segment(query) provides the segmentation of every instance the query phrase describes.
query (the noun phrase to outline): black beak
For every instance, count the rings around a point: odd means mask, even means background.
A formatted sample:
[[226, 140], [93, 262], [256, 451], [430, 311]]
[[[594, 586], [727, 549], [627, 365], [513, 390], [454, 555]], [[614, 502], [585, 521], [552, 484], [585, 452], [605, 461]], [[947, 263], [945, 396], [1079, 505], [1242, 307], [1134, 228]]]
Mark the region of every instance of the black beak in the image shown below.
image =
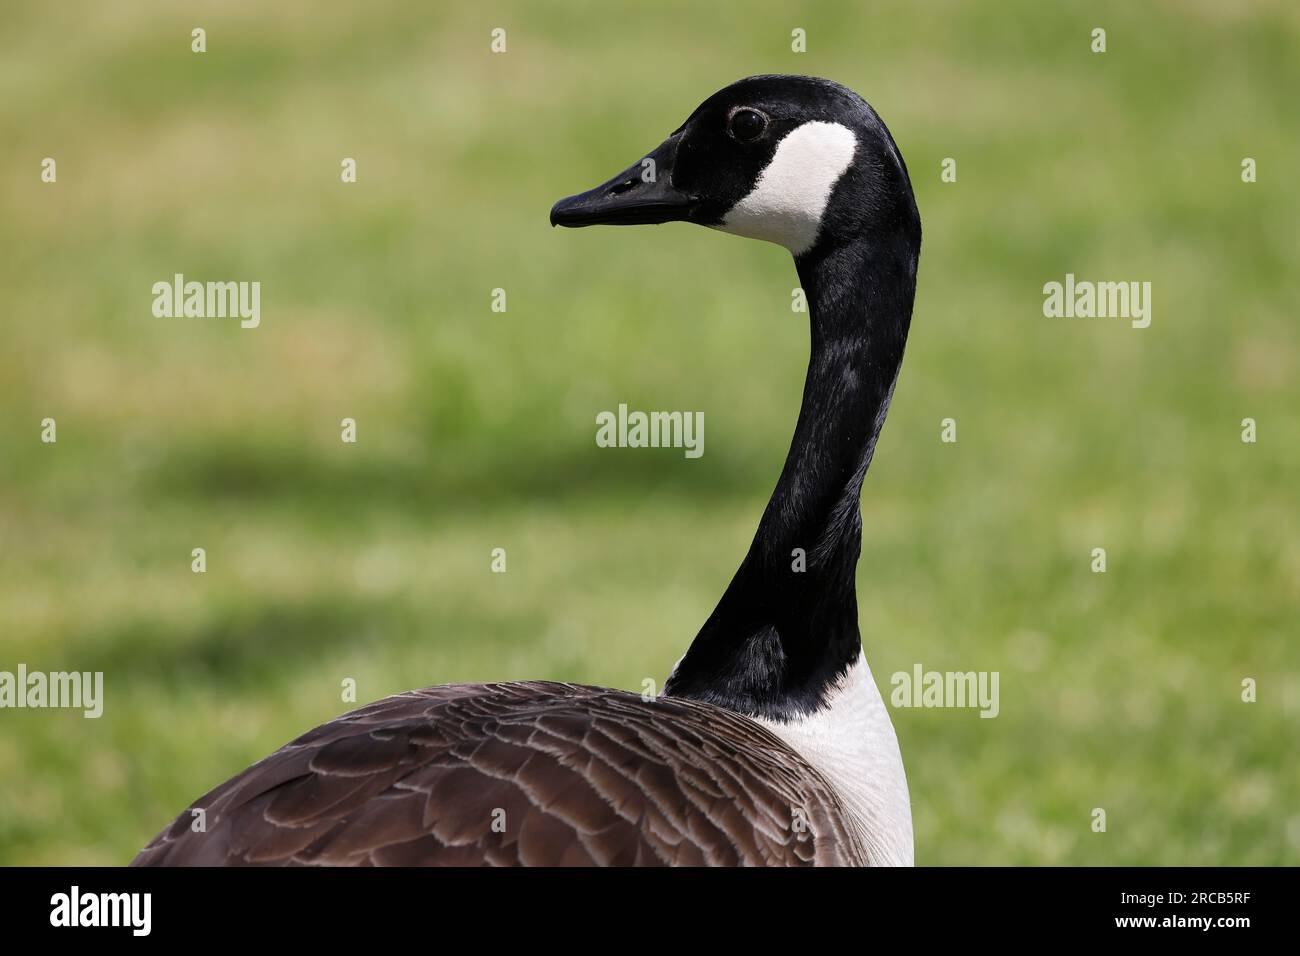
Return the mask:
[[599, 186], [587, 191], [561, 200], [554, 205], [550, 214], [551, 225], [578, 227], [599, 224], [628, 225], [655, 224], [689, 219], [696, 202], [694, 198], [676, 189], [673, 184], [673, 166], [680, 135], [675, 134], [645, 157]]

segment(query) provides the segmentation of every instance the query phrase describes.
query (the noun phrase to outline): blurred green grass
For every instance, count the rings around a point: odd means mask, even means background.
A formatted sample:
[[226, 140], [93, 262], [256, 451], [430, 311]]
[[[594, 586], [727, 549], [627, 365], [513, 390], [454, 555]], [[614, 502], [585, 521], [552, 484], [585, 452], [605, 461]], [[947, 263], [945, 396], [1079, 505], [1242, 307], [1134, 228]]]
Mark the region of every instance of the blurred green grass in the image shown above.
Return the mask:
[[[630, 687], [666, 674], [714, 603], [746, 548], [794, 427], [806, 355], [806, 323], [788, 311], [794, 272], [784, 251], [679, 224], [642, 230], [552, 232], [545, 216], [552, 200], [601, 180], [658, 142], [708, 93], [744, 75], [770, 71], [827, 75], [865, 94], [887, 120], [909, 163], [926, 227], [918, 299], [905, 371], [865, 491], [860, 623], [877, 681], [912, 667], [1001, 671], [1001, 713], [894, 711], [913, 795], [918, 863], [1248, 864], [1300, 861], [1299, 651], [1296, 220], [1300, 11], [1289, 3], [1013, 4], [620, 5], [368, 3], [364, 8], [224, 1], [128, 10], [85, 2], [9, 9], [0, 49], [0, 276], [6, 289], [0, 375], [0, 668], [104, 670], [107, 708], [98, 722], [63, 712], [0, 711], [0, 864], [122, 863], [190, 800], [303, 730], [342, 711], [340, 680], [355, 677], [361, 701], [438, 682], [543, 677]], [[149, 286], [174, 274], [262, 281], [263, 327], [151, 317]], [[1041, 285], [1066, 274], [1153, 282], [1153, 325], [1043, 319]], [[595, 448], [594, 414], [617, 405], [705, 411], [706, 455]], [[1088, 52], [1091, 27], [1108, 28], [1109, 53]], [[341, 157], [358, 159], [359, 183], [339, 184]], [[489, 574], [491, 548], [508, 548], [509, 573]], [[1089, 573], [1089, 550], [1108, 548], [1109, 573]], [[58, 185], [38, 182], [42, 157], [58, 159]], [[343, 416], [360, 423], [355, 447], [337, 440]], [[1241, 157], [1259, 160], [1259, 183], [1239, 182]], [[38, 442], [43, 417], [58, 419], [58, 444]], [[1259, 703], [1239, 702], [1244, 676], [1259, 679]], [[208, 30], [207, 54], [189, 53], [191, 27]], [[943, 417], [958, 419], [958, 444], [939, 443]], [[1238, 440], [1244, 416], [1260, 422], [1257, 445]], [[209, 572], [191, 574], [190, 549], [207, 548]], [[495, 26], [508, 29], [508, 53], [488, 53]], [[945, 156], [958, 158], [958, 183], [938, 182]], [[808, 53], [788, 51], [793, 27], [808, 30]], [[494, 287], [507, 289], [508, 313], [488, 309]], [[1109, 813], [1106, 835], [1088, 829], [1096, 806]]]

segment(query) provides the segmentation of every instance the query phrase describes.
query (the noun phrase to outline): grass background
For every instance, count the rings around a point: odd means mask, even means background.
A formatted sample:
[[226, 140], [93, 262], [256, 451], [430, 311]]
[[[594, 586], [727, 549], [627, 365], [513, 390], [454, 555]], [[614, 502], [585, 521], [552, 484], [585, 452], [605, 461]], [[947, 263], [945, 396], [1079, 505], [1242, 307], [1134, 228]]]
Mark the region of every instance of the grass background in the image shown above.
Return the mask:
[[[187, 802], [302, 731], [341, 712], [340, 680], [356, 678], [361, 702], [432, 683], [542, 677], [629, 687], [664, 676], [709, 612], [746, 548], [794, 427], [806, 358], [807, 320], [788, 309], [796, 276], [784, 250], [680, 224], [640, 230], [551, 231], [546, 212], [556, 198], [595, 184], [657, 144], [710, 92], [742, 76], [767, 71], [824, 74], [865, 94], [890, 125], [911, 169], [925, 228], [916, 316], [895, 403], [866, 486], [859, 588], [863, 637], [878, 683], [910, 668], [1001, 671], [1001, 716], [954, 710], [895, 710], [913, 801], [919, 864], [1274, 864], [1300, 861], [1300, 781], [1295, 762], [1300, 705], [1296, 247], [1300, 9], [1289, 3], [890, 3], [787, 4], [365, 3], [200, 3], [11, 5], [0, 41], [0, 315], [0, 668], [104, 670], [107, 710], [97, 722], [70, 712], [0, 711], [0, 863], [123, 863]], [[152, 317], [150, 285], [173, 275], [262, 281], [262, 325]], [[594, 415], [617, 406], [705, 411], [706, 454], [595, 448]], [[1042, 286], [1064, 276], [1153, 282], [1153, 324], [1043, 318]], [[488, 573], [491, 548], [508, 549], [508, 574]], [[359, 183], [339, 183], [341, 157], [358, 159]], [[1109, 572], [1089, 573], [1091, 548], [1108, 548]], [[339, 442], [342, 417], [358, 419], [358, 444]], [[507, 28], [508, 53], [489, 53], [489, 31]], [[38, 441], [43, 417], [58, 419], [58, 444]], [[1108, 29], [1108, 53], [1089, 52], [1092, 27]], [[58, 159], [58, 184], [38, 180], [44, 156]], [[940, 161], [958, 158], [958, 183], [940, 183]], [[190, 53], [192, 27], [207, 28], [208, 53]], [[1240, 182], [1242, 156], [1258, 160], [1259, 182]], [[207, 548], [208, 573], [190, 573], [190, 550]], [[943, 417], [958, 420], [958, 443], [938, 441]], [[1108, 833], [1090, 832], [1091, 808], [1107, 808]], [[1259, 680], [1258, 703], [1239, 700], [1245, 676]], [[1258, 444], [1240, 442], [1245, 416], [1258, 420]], [[792, 28], [807, 30], [808, 53], [790, 52]], [[494, 287], [507, 289], [508, 313], [489, 311]]]

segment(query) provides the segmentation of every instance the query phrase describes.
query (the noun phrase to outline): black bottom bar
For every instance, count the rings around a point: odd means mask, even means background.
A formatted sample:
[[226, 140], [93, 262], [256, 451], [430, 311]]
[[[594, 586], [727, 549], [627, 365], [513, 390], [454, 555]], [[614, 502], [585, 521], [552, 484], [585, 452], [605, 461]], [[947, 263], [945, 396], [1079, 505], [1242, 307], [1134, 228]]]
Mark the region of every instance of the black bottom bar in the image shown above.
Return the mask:
[[740, 937], [783, 929], [805, 933], [815, 928], [867, 942], [883, 930], [900, 929], [919, 941], [1113, 937], [1184, 942], [1198, 938], [1228, 945], [1252, 932], [1285, 929], [1296, 887], [1295, 869], [961, 869], [784, 871], [626, 870], [510, 871], [488, 870], [121, 870], [117, 869], [0, 869], [0, 912], [6, 940], [33, 934], [133, 943], [137, 938], [209, 944], [282, 941], [339, 945], [405, 939], [437, 945], [510, 940], [555, 941], [566, 938], [665, 946], [676, 934], [695, 940], [715, 929], [732, 944]]

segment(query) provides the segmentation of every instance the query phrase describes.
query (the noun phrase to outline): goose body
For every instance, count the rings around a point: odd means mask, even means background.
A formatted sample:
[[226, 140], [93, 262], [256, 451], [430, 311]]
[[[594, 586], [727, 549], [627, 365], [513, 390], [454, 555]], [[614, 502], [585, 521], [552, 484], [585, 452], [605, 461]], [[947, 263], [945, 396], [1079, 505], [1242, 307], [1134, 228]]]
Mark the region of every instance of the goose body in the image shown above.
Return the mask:
[[[790, 747], [755, 722], [712, 705], [666, 697], [648, 701], [630, 692], [542, 681], [434, 687], [381, 700], [312, 730], [202, 798], [208, 832], [192, 833], [192, 814], [183, 814], [141, 853], [136, 863], [204, 865], [850, 865], [865, 863], [850, 820], [831, 785]], [[792, 808], [805, 815], [806, 829], [791, 828]]]
[[861, 536], [859, 492], [894, 390], [910, 321], [922, 231], [905, 164], [884, 124], [864, 100], [840, 85], [810, 77], [762, 76], [739, 81], [711, 96], [662, 145], [607, 183], [555, 204], [551, 223], [569, 226], [687, 221], [783, 245], [792, 253], [810, 308], [811, 353], [800, 416], [783, 470], [741, 568], [656, 699], [604, 688], [542, 682], [439, 686], [383, 699], [311, 730], [198, 800], [138, 854], [137, 865], [911, 865], [914, 857], [908, 788], [895, 733], [863, 653], [857, 622], [855, 575]]

